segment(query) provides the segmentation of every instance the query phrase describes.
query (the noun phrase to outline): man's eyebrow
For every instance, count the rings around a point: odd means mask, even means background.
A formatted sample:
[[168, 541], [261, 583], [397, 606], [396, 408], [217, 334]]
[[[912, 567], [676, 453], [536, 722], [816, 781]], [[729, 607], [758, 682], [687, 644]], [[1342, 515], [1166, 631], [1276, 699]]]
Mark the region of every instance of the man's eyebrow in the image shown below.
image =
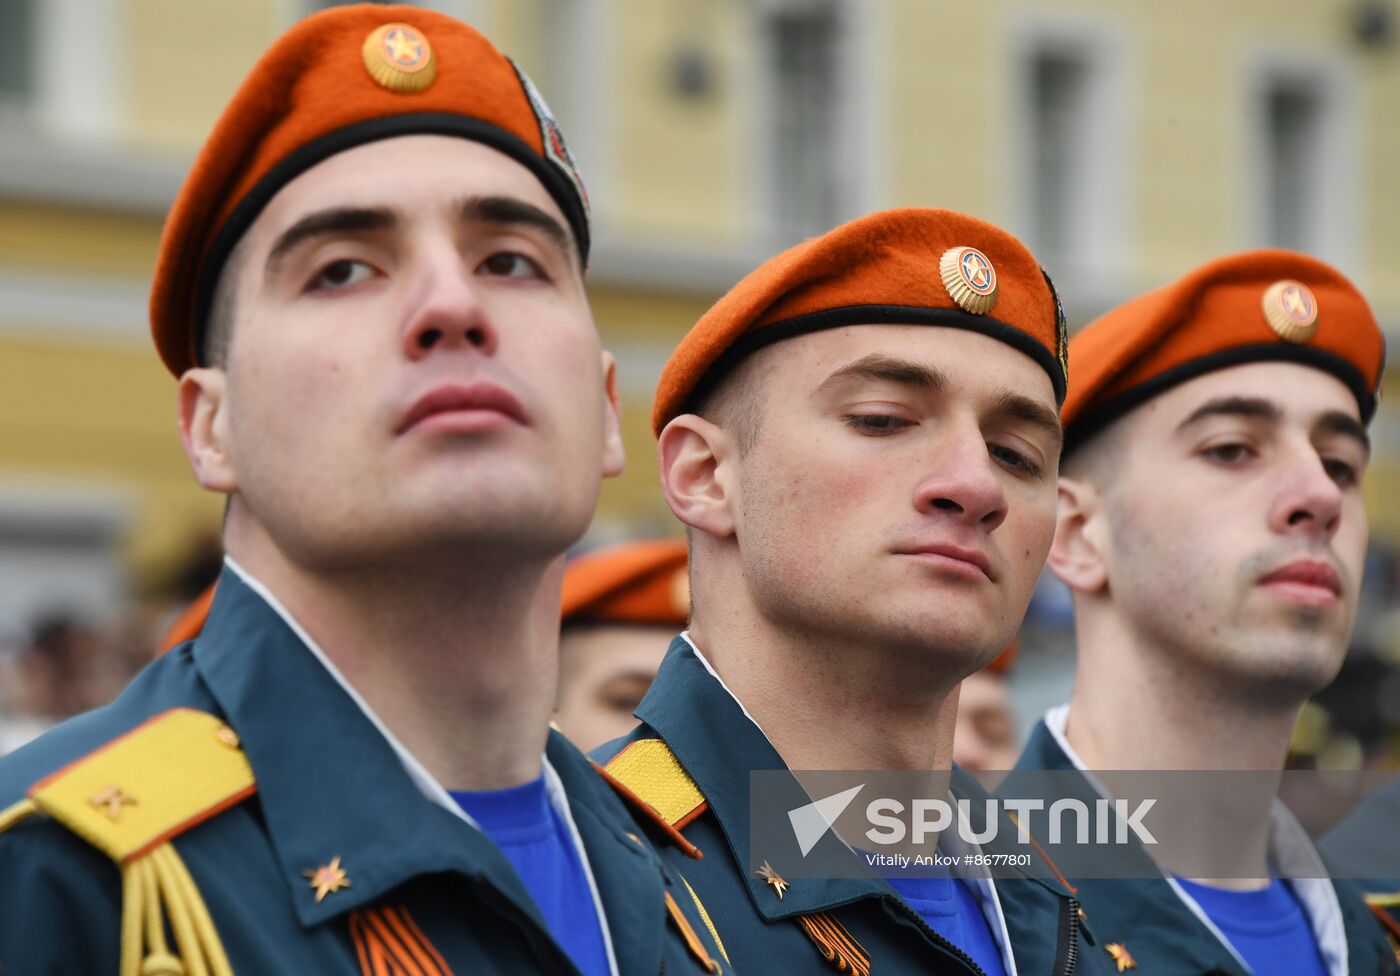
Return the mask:
[[1327, 411], [1314, 424], [1314, 433], [1333, 434], [1356, 440], [1369, 458], [1372, 449], [1370, 438], [1365, 426], [1357, 419], [1341, 411]]
[[385, 231], [393, 228], [397, 222], [396, 214], [385, 208], [352, 208], [331, 208], [310, 213], [303, 217], [279, 235], [269, 252], [265, 267], [266, 274], [272, 274], [280, 262], [294, 249], [306, 241], [321, 236]]
[[1056, 445], [1062, 446], [1064, 439], [1063, 425], [1056, 411], [1029, 397], [1009, 391], [1004, 391], [997, 395], [996, 403], [997, 409], [1004, 414], [1031, 424], [1039, 428], [1052, 437]]
[[1200, 406], [1177, 426], [1178, 433], [1211, 417], [1224, 416], [1259, 420], [1276, 421], [1281, 420], [1282, 413], [1276, 405], [1265, 399], [1232, 396], [1213, 399]]
[[529, 227], [544, 232], [563, 254], [570, 255], [575, 251], [572, 234], [555, 218], [544, 210], [520, 199], [508, 196], [470, 197], [462, 202], [459, 210], [461, 219], [465, 222], [507, 226], [511, 225]]
[[852, 379], [861, 379], [888, 382], [940, 392], [948, 387], [949, 380], [946, 374], [934, 367], [920, 363], [876, 354], [870, 354], [834, 371], [817, 387], [815, 393], [819, 393], [843, 380]]

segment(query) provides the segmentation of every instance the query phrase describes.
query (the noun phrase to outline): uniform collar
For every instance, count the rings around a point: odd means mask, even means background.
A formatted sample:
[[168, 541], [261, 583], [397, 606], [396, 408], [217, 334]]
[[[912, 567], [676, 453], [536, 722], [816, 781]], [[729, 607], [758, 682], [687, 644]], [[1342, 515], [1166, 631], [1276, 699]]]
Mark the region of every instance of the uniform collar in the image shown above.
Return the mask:
[[[636, 715], [665, 741], [697, 786], [725, 836], [738, 870], [742, 873], [756, 911], [768, 922], [829, 909], [864, 898], [891, 896], [891, 889], [879, 878], [794, 879], [783, 898], [776, 898], [772, 887], [753, 873], [758, 864], [774, 857], [768, 852], [750, 850], [750, 770], [786, 771], [787, 767], [764, 733], [699, 652], [686, 633], [674, 640]], [[814, 854], [839, 857], [840, 841], [829, 831], [819, 842]], [[856, 855], [846, 852], [858, 871]], [[782, 863], [771, 865], [782, 875]], [[822, 845], [836, 845], [828, 851]]]
[[[772, 887], [753, 873], [758, 864], [767, 859], [781, 876], [784, 868], [769, 852], [751, 850], [750, 824], [750, 771], [789, 769], [764, 732], [685, 632], [675, 639], [636, 715], [664, 740], [694, 781], [723, 832], [735, 862], [742, 873], [755, 909], [768, 921], [828, 910], [863, 898], [896, 898], [888, 883], [866, 871], [866, 877], [795, 879], [781, 900], [775, 897]], [[853, 876], [864, 870], [860, 860], [833, 832], [826, 833], [811, 854], [817, 857], [851, 859]], [[987, 912], [994, 933], [1006, 930], [996, 886], [971, 880], [992, 911]], [[977, 783], [955, 769], [953, 784], [955, 794], [972, 797], [974, 810], [986, 795]], [[794, 778], [790, 808], [809, 801]], [[1040, 884], [1063, 897], [1066, 893], [1054, 883], [1035, 878]]]
[[[393, 737], [286, 614], [273, 605], [271, 596], [236, 567], [221, 576], [207, 622], [192, 651], [197, 669], [241, 741], [254, 772], [266, 828], [301, 924], [312, 926], [369, 903], [414, 876], [452, 871], [492, 887], [547, 932], [548, 928], [514, 869], [490, 840], [461, 815], [431, 795], [442, 788]], [[586, 851], [601, 851], [660, 886], [654, 857], [628, 840], [618, 808], [602, 795], [585, 759], [557, 733], [551, 732], [544, 763], [552, 793], [562, 798], [567, 823], [575, 834], [591, 888], [611, 890]], [[318, 901], [306, 875], [337, 858], [351, 885]], [[606, 942], [619, 919], [608, 917], [595, 896]], [[612, 912], [627, 914], [622, 899], [613, 899]], [[614, 857], [615, 846], [632, 852]], [[606, 871], [609, 881], [622, 868]]]
[[[1272, 808], [1268, 852], [1271, 863], [1284, 865], [1283, 874], [1298, 873], [1311, 876], [1295, 878], [1292, 883], [1331, 976], [1343, 976], [1350, 971], [1347, 927], [1335, 886], [1328, 877], [1320, 855], [1302, 827], [1282, 802], [1276, 800]], [[1077, 770], [1096, 793], [1107, 796], [1107, 792], [1066, 738], [1070, 705], [1063, 704], [1049, 709], [1034, 731], [1017, 769]], [[1184, 910], [1211, 932], [1237, 965], [1248, 971], [1248, 966], [1203, 909], [1175, 879], [1164, 874], [1163, 878]]]

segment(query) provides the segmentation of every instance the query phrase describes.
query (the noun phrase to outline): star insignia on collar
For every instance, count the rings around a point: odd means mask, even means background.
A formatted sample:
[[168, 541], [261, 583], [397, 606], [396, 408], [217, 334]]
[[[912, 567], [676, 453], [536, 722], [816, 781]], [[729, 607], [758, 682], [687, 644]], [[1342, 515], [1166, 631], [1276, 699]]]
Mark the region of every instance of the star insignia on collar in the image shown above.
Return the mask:
[[1105, 945], [1105, 949], [1116, 963], [1118, 974], [1137, 968], [1137, 964], [1127, 949], [1125, 945], [1118, 943], [1109, 943]]
[[790, 886], [772, 867], [765, 859], [759, 868], [753, 873], [774, 889], [781, 901], [786, 891]]
[[340, 857], [336, 856], [329, 864], [315, 869], [304, 871], [303, 875], [309, 879], [309, 883], [316, 893], [316, 900], [319, 904], [327, 894], [335, 893], [352, 885], [340, 863]]

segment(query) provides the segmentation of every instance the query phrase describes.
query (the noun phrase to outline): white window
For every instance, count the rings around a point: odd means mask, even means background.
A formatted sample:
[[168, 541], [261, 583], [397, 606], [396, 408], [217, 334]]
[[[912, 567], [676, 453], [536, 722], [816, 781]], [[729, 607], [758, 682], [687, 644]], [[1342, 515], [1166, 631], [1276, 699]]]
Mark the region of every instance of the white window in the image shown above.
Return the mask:
[[118, 45], [113, 42], [118, 19], [117, 0], [0, 0], [0, 121], [69, 142], [108, 140], [120, 122], [121, 99], [115, 68]]
[[1097, 272], [1118, 268], [1124, 260], [1124, 175], [1128, 170], [1125, 39], [1122, 30], [1105, 21], [1045, 16], [1016, 21], [1013, 48], [1011, 139], [1007, 154], [1011, 176], [1009, 225], [1051, 269], [1067, 269], [1072, 277], [1092, 267]]
[[873, 207], [871, 177], [876, 136], [872, 131], [877, 59], [871, 46], [880, 5], [859, 0], [758, 0], [756, 30], [759, 52], [753, 134], [749, 141], [756, 153], [759, 235], [781, 244], [822, 232]]
[[1346, 265], [1353, 256], [1357, 226], [1357, 188], [1360, 184], [1358, 134], [1355, 116], [1354, 81], [1346, 65], [1310, 52], [1278, 50], [1257, 55], [1248, 63], [1245, 170], [1246, 238], [1251, 245], [1286, 247], [1307, 252]]

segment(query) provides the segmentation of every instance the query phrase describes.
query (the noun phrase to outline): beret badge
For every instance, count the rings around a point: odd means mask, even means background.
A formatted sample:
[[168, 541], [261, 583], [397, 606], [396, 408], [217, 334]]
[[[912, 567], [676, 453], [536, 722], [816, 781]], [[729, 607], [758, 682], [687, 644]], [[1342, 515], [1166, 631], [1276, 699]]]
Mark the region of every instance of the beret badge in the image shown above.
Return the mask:
[[1306, 343], [1316, 332], [1318, 324], [1318, 303], [1312, 291], [1302, 282], [1286, 279], [1275, 282], [1265, 290], [1262, 300], [1263, 314], [1271, 329], [1283, 340], [1295, 343]]
[[968, 246], [958, 246], [945, 251], [941, 257], [939, 265], [941, 279], [950, 296], [963, 309], [971, 314], [982, 315], [990, 312], [997, 302], [998, 288], [996, 271], [990, 260], [978, 249]]
[[418, 92], [427, 89], [436, 78], [437, 67], [435, 55], [425, 36], [410, 25], [399, 23], [389, 23], [377, 28], [366, 38], [361, 52], [365, 68], [376, 83], [389, 90], [402, 93]]

